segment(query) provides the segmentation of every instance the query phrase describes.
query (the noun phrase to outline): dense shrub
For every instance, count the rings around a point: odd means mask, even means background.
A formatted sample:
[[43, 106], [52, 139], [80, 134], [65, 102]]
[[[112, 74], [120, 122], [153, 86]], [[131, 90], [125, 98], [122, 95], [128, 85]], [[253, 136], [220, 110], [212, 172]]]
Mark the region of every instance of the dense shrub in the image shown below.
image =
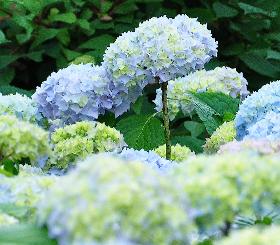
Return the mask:
[[[149, 1], [141, 0], [106, 1], [76, 0], [71, 1], [61, 0], [49, 0], [39, 1], [27, 0], [23, 1], [11, 0], [6, 0], [0, 2], [0, 46], [1, 50], [0, 61], [1, 85], [12, 83], [24, 88], [33, 88], [41, 83], [52, 70], [64, 67], [71, 61], [82, 54], [88, 54], [94, 57], [97, 62], [101, 61], [103, 53], [107, 45], [115, 39], [122, 32], [132, 30], [141, 21], [154, 16], [165, 15], [172, 17], [179, 13], [185, 13], [192, 17], [198, 17], [200, 21], [209, 23], [209, 27], [213, 30], [221, 48], [218, 58], [219, 62], [213, 62], [211, 66], [222, 64], [236, 67], [248, 76], [252, 89], [258, 87], [264, 82], [270, 79], [280, 78], [279, 62], [279, 32], [279, 14], [280, 2], [272, 0], [264, 1], [237, 0], [233, 1], [221, 0], [213, 0], [205, 1], [201, 0], [181, 1], [174, 0], [170, 1], [164, 0]], [[30, 68], [36, 72], [30, 73]]]

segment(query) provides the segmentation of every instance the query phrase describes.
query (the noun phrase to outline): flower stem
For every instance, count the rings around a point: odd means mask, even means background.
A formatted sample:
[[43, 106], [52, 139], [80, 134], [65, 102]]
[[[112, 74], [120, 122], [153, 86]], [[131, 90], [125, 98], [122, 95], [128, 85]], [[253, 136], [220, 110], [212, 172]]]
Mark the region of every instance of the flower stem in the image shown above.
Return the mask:
[[166, 159], [168, 159], [168, 161], [171, 157], [171, 150], [170, 133], [169, 117], [168, 113], [167, 96], [167, 92], [168, 82], [164, 82], [159, 85], [161, 85], [162, 95], [162, 107], [163, 119], [165, 131], [165, 135], [166, 151]]

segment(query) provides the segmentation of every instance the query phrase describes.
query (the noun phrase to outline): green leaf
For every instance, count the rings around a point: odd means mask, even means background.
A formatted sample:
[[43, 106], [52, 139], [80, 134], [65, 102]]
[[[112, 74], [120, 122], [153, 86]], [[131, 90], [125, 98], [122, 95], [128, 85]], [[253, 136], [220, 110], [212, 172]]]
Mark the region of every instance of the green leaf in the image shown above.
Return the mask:
[[184, 127], [190, 132], [192, 137], [196, 138], [205, 131], [205, 127], [202, 123], [193, 121], [188, 121], [184, 122]]
[[273, 50], [267, 50], [267, 59], [269, 59], [280, 60], [280, 52]]
[[125, 14], [136, 11], [138, 8], [136, 4], [131, 1], [127, 1], [119, 5], [114, 9], [114, 13], [117, 14]]
[[78, 22], [79, 26], [84, 29], [86, 30], [90, 30], [90, 22], [89, 24], [88, 20], [84, 19], [79, 19]]
[[0, 244], [13, 245], [53, 245], [57, 244], [57, 242], [49, 238], [48, 235], [47, 230], [36, 226], [36, 225], [32, 224], [24, 223], [20, 224], [19, 224], [1, 227], [0, 230]]
[[65, 29], [60, 29], [60, 30], [56, 36], [56, 37], [60, 42], [61, 43], [66, 46], [69, 45], [70, 41], [71, 41], [70, 38], [68, 29], [64, 28]]
[[251, 69], [262, 75], [269, 76], [267, 77], [275, 78], [279, 77], [280, 71], [280, 69], [271, 64], [270, 62], [261, 57], [257, 55], [247, 53], [239, 56], [242, 61]]
[[148, 116], [138, 115], [134, 115], [123, 119], [118, 122], [116, 128], [124, 135], [124, 139], [128, 146], [138, 150], [142, 149], [147, 150], [151, 150], [165, 143], [164, 136], [164, 129], [160, 120], [154, 117], [154, 115]]
[[31, 35], [33, 31], [33, 26], [32, 21], [33, 15], [16, 15], [13, 17], [13, 21], [18, 25], [26, 30], [26, 33], [24, 34], [20, 34], [16, 35], [16, 37], [19, 43], [21, 44], [27, 41], [31, 38]]
[[18, 166], [14, 161], [7, 159], [9, 160], [4, 160], [3, 163], [5, 172], [6, 171], [7, 171], [13, 175], [17, 175], [18, 173]]
[[42, 56], [43, 52], [42, 50], [40, 51], [36, 51], [26, 54], [25, 58], [26, 57], [32, 60], [37, 62], [41, 62], [42, 60]]
[[189, 136], [177, 136], [173, 138], [172, 137], [172, 141], [171, 139], [173, 145], [177, 144], [177, 143], [183, 146], [187, 146], [188, 147], [193, 151], [197, 153], [201, 153], [203, 152], [203, 148], [201, 147], [206, 143], [204, 142], [206, 141], [202, 140]]
[[140, 96], [132, 106], [133, 111], [138, 115], [145, 114], [151, 114], [155, 113], [154, 105], [149, 102], [147, 96]]
[[15, 75], [15, 71], [14, 68], [11, 68], [7, 67], [2, 70], [0, 70], [0, 85], [8, 85], [13, 79]]
[[242, 2], [241, 2], [237, 4], [239, 5], [239, 7], [244, 10], [246, 16], [246, 14], [260, 14], [271, 17], [275, 17], [277, 16], [277, 12], [275, 11], [267, 11], [263, 9], [246, 3]]
[[36, 47], [42, 43], [50, 39], [54, 38], [58, 34], [60, 30], [56, 29], [48, 28], [42, 28], [44, 27], [40, 28], [37, 34], [36, 35], [35, 41], [33, 43], [31, 47], [32, 48]]
[[31, 97], [33, 93], [34, 92], [18, 88], [13, 86], [7, 85], [3, 86], [0, 86], [0, 93], [4, 94], [2, 95], [15, 94], [17, 93], [28, 96], [29, 97]]
[[62, 22], [66, 23], [71, 24], [75, 23], [77, 19], [75, 14], [70, 12], [69, 13], [57, 14], [53, 14], [49, 16], [49, 20], [52, 22]]
[[213, 9], [216, 14], [217, 17], [220, 18], [227, 17], [225, 18], [233, 17], [237, 15], [238, 15], [238, 10], [227, 5], [223, 4], [219, 2], [215, 2], [213, 5]]
[[68, 61], [71, 61], [75, 59], [76, 58], [81, 56], [81, 53], [76, 51], [64, 48], [62, 50], [64, 54]]
[[81, 56], [80, 56], [74, 59], [71, 63], [72, 64], [84, 64], [91, 63], [95, 64], [95, 58], [93, 56], [87, 55], [83, 55]]
[[205, 126], [207, 131], [210, 135], [222, 124], [225, 119], [227, 119], [229, 114], [235, 115], [238, 110], [239, 100], [231, 97], [222, 93], [205, 92], [203, 93], [189, 93], [190, 100], [194, 106], [195, 111]]
[[0, 69], [4, 68], [10, 64], [11, 63], [15, 61], [22, 56], [20, 55], [16, 55], [16, 54], [14, 55], [0, 55]]
[[10, 42], [6, 39], [5, 35], [1, 29], [0, 32], [0, 45], [3, 44], [8, 43], [6, 42]]
[[186, 14], [190, 17], [194, 18], [198, 18], [199, 22], [204, 23], [210, 23], [216, 20], [217, 19], [215, 15], [211, 9], [199, 8], [190, 8], [186, 9]]
[[113, 2], [105, 1], [101, 1], [101, 13], [107, 13], [107, 10], [108, 12], [113, 5]]
[[228, 95], [221, 93], [207, 92], [203, 92], [205, 93], [193, 93], [193, 97], [194, 96], [202, 102], [204, 103], [215, 110], [219, 115], [223, 117], [226, 113], [229, 113], [236, 114], [238, 110], [240, 100], [236, 98], [234, 98]]
[[95, 49], [105, 51], [106, 47], [112, 42], [116, 39], [112, 36], [107, 34], [105, 34], [97, 37], [95, 37], [87, 41], [79, 46], [80, 49]]

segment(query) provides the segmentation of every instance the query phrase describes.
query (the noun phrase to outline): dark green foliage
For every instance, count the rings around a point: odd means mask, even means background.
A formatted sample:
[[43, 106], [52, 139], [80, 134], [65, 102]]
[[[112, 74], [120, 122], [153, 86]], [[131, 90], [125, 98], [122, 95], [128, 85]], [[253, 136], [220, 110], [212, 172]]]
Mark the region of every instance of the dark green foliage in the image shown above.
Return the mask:
[[233, 120], [238, 109], [239, 103], [239, 99], [236, 99], [222, 93], [205, 92], [203, 93], [191, 93], [189, 94], [191, 102], [194, 104], [195, 111], [201, 120], [204, 124], [206, 129], [210, 135], [224, 122]]
[[127, 143], [129, 147], [140, 150], [142, 149], [147, 150], [151, 150], [165, 143], [164, 138], [164, 130], [162, 124], [160, 120], [154, 117], [154, 115], [147, 116], [139, 115], [133, 115], [121, 120], [117, 124], [116, 128], [124, 135], [125, 142]]
[[123, 32], [131, 30], [141, 21], [154, 16], [166, 15], [172, 17], [180, 13], [185, 13], [192, 17], [197, 17], [203, 23], [207, 22], [219, 44], [219, 57], [206, 65], [208, 69], [220, 65], [226, 65], [234, 67], [243, 72], [250, 82], [250, 87], [254, 90], [270, 80], [280, 79], [280, 1], [272, 0], [191, 0], [187, 1], [175, 0], [81, 0], [6, 0], [0, 2], [0, 85], [12, 84], [25, 89], [33, 89], [43, 81], [51, 72], [67, 65], [81, 55], [91, 55], [98, 64], [102, 60], [102, 56], [107, 46], [119, 35]]

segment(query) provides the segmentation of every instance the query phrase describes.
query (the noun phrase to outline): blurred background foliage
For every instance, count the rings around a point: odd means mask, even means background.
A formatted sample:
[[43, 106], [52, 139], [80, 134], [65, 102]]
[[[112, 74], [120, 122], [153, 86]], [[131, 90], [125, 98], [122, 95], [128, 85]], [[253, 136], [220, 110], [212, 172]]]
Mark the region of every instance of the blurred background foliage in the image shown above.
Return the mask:
[[14, 0], [0, 0], [0, 86], [14, 86], [30, 90], [41, 84], [51, 72], [68, 65], [82, 55], [87, 55], [86, 60], [95, 60], [97, 64], [102, 61], [102, 56], [108, 44], [114, 41], [117, 36], [124, 32], [135, 29], [139, 22], [154, 16], [166, 15], [172, 17], [180, 13], [185, 13], [192, 17], [197, 17], [202, 22], [208, 24], [219, 44], [219, 53], [218, 58], [212, 61], [207, 65], [209, 69], [217, 66], [224, 65], [235, 67], [242, 72], [249, 81], [250, 90], [255, 90], [269, 81], [280, 79], [280, 1], [276, 0], [132, 0]]

